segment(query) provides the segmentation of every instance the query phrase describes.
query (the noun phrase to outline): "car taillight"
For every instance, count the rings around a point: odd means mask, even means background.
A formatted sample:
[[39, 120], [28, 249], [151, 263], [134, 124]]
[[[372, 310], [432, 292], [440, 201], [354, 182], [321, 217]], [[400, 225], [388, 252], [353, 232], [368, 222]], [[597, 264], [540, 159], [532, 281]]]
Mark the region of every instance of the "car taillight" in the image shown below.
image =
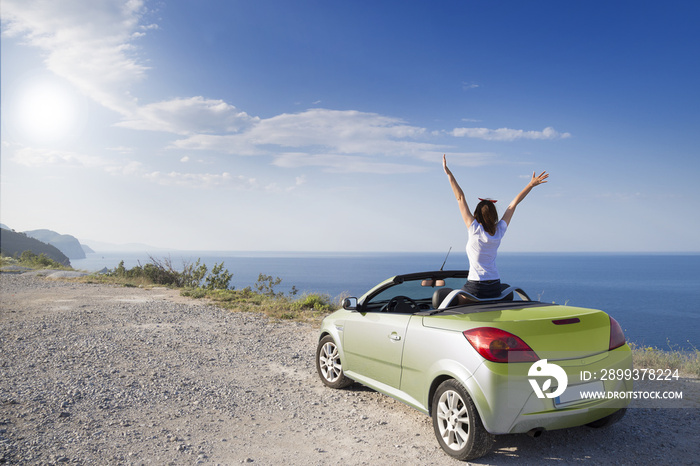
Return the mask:
[[609, 350], [612, 350], [616, 348], [620, 347], [625, 344], [626, 340], [623, 332], [620, 325], [614, 318], [610, 317], [610, 331]]
[[505, 363], [510, 362], [534, 362], [540, 359], [532, 349], [521, 339], [515, 335], [500, 329], [488, 327], [479, 327], [462, 332], [469, 342], [480, 355], [489, 361]]

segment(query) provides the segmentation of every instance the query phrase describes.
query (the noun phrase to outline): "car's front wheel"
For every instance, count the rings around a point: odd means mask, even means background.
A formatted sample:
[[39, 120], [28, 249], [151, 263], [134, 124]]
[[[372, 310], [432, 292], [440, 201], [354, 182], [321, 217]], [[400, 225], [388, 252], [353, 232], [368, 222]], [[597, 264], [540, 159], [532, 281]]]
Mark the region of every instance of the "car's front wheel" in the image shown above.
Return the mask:
[[317, 371], [323, 383], [329, 387], [338, 389], [346, 387], [352, 384], [353, 380], [345, 376], [343, 371], [338, 348], [334, 340], [330, 335], [326, 335], [319, 342], [316, 353], [316, 363]]
[[438, 388], [432, 400], [432, 416], [434, 431], [438, 441], [444, 451], [454, 458], [463, 461], [475, 459], [487, 454], [491, 449], [495, 436], [486, 431], [474, 404], [464, 387], [456, 379], [451, 379], [442, 383]]

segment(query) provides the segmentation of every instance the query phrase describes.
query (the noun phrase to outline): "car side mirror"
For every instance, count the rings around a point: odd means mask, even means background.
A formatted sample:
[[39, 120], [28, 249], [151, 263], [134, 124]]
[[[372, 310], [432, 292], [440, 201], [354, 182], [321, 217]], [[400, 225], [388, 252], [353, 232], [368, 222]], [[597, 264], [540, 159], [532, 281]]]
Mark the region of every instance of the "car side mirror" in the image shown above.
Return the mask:
[[357, 310], [357, 298], [353, 297], [351, 297], [343, 299], [342, 304], [342, 308], [346, 310]]

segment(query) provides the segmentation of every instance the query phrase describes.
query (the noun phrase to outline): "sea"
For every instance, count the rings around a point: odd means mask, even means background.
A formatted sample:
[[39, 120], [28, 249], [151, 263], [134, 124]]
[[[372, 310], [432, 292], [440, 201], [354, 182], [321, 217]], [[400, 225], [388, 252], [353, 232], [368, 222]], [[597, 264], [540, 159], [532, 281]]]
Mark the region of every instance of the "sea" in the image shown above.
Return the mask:
[[[700, 348], [700, 254], [536, 253], [516, 253], [500, 252], [497, 260], [502, 282], [522, 287], [534, 300], [604, 310], [620, 323], [628, 340], [640, 346], [679, 350], [694, 350]], [[210, 268], [220, 263], [234, 275], [230, 285], [237, 289], [253, 286], [261, 273], [283, 280], [274, 290], [289, 293], [293, 287], [299, 292], [297, 296], [312, 293], [324, 294], [333, 299], [343, 296], [360, 296], [377, 283], [398, 274], [437, 270], [444, 266], [444, 270], [468, 269], [466, 254], [453, 251], [446, 258], [445, 253], [350, 253], [190, 251], [165, 252], [114, 252], [89, 254], [86, 259], [70, 261], [74, 268], [91, 272], [114, 268], [123, 260], [126, 268], [147, 264], [152, 259], [169, 260], [176, 270], [199, 259]]]

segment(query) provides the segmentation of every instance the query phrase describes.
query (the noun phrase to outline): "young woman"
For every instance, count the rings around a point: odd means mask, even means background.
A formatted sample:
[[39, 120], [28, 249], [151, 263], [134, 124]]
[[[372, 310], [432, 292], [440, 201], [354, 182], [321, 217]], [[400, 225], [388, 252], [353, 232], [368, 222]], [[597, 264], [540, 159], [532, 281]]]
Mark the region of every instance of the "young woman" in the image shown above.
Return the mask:
[[497, 250], [511, 220], [517, 206], [529, 193], [534, 187], [547, 182], [548, 174], [544, 171], [537, 177], [533, 171], [531, 182], [512, 200], [499, 222], [494, 200], [481, 199], [473, 214], [469, 208], [463, 192], [452, 173], [447, 166], [446, 157], [443, 155], [443, 168], [448, 177], [451, 186], [457, 200], [462, 217], [468, 229], [469, 235], [466, 250], [470, 265], [467, 284], [462, 289], [481, 299], [498, 297], [501, 292], [500, 276], [496, 267], [496, 260]]

